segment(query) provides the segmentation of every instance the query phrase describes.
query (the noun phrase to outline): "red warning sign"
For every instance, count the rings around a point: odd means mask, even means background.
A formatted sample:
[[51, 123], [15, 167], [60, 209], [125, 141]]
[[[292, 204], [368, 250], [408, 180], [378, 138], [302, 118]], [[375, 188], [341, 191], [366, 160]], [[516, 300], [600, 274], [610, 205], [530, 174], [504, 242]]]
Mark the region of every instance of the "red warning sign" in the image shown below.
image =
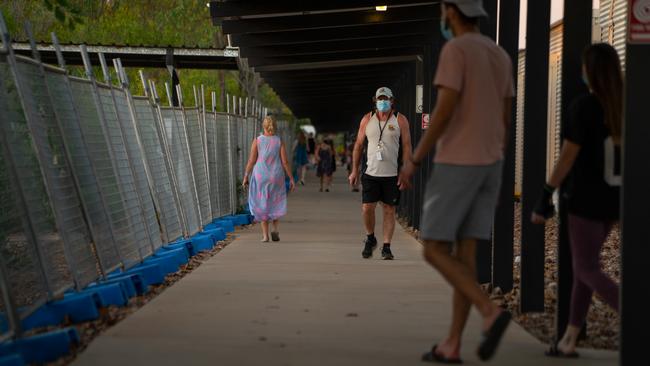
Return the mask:
[[650, 0], [629, 0], [628, 9], [629, 13], [628, 42], [631, 43], [641, 43], [650, 44]]

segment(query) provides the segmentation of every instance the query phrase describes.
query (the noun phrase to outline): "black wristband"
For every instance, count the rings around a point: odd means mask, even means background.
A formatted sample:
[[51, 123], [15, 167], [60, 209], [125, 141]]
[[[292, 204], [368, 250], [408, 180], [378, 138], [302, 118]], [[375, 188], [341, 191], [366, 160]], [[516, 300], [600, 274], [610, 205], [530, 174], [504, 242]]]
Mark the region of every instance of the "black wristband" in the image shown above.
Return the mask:
[[533, 211], [547, 219], [553, 216], [554, 212], [554, 206], [552, 202], [552, 196], [555, 188], [547, 184], [545, 184], [542, 191], [540, 196], [534, 207]]
[[545, 183], [543, 187], [545, 191], [550, 193], [552, 195], [555, 190], [555, 187], [550, 186], [548, 183]]

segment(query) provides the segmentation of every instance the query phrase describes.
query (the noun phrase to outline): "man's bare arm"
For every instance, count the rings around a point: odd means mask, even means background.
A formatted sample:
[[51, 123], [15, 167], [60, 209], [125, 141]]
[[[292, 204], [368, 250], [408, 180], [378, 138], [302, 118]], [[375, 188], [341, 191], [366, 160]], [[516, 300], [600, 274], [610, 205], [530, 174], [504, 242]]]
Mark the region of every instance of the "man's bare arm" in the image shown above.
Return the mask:
[[402, 155], [403, 161], [411, 161], [412, 155], [412, 145], [410, 131], [409, 123], [406, 117], [400, 114], [398, 116], [398, 122], [400, 130], [401, 135], [402, 149]]
[[355, 143], [353, 151], [353, 165], [352, 172], [355, 173], [359, 171], [362, 151], [364, 142], [366, 137], [366, 132], [365, 134], [367, 124], [370, 118], [370, 114], [367, 114], [362, 118]]

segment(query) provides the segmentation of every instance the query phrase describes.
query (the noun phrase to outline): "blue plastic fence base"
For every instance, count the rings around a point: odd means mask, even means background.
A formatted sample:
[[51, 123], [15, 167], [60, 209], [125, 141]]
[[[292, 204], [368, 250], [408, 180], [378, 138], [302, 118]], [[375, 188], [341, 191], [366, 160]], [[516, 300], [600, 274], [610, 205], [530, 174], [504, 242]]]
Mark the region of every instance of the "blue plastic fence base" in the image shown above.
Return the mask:
[[229, 215], [231, 216], [226, 216], [222, 218], [222, 220], [226, 220], [232, 222], [234, 226], [241, 226], [242, 224], [241, 219], [240, 219], [235, 215]]
[[184, 249], [178, 249], [176, 250], [171, 250], [154, 254], [154, 256], [148, 258], [144, 261], [144, 265], [155, 264], [159, 265], [161, 270], [165, 275], [177, 272], [180, 266], [187, 263], [189, 259], [186, 255]]
[[161, 252], [179, 249], [183, 249], [185, 252], [188, 259], [188, 261], [190, 256], [191, 258], [191, 240], [187, 240], [177, 241], [163, 246], [159, 252]]
[[101, 307], [101, 299], [97, 293], [72, 293], [70, 294], [66, 294], [63, 300], [55, 301], [47, 305], [53, 307], [54, 309], [68, 315], [70, 319], [73, 323], [79, 323], [98, 319], [100, 315], [98, 308]]
[[164, 283], [165, 279], [165, 274], [162, 269], [160, 265], [151, 263], [143, 263], [126, 271], [125, 273], [130, 274], [137, 274], [141, 276], [144, 284], [146, 285], [145, 289], [150, 285], [158, 285]]
[[39, 308], [32, 314], [22, 321], [22, 325], [24, 330], [57, 325], [61, 324], [68, 318], [74, 323], [79, 323], [98, 319], [100, 315], [98, 308], [101, 304], [101, 299], [97, 293], [71, 293], [65, 295], [64, 299], [55, 301], [47, 304]]
[[18, 354], [14, 354], [10, 355], [2, 356], [0, 358], [0, 366], [25, 366], [25, 362], [22, 357]]
[[183, 245], [184, 246], [179, 246], [175, 248], [167, 247], [169, 248], [162, 248], [154, 254], [154, 258], [161, 257], [171, 257], [175, 260], [178, 267], [188, 263], [190, 257], [189, 252], [187, 246]]
[[218, 219], [214, 221], [213, 222], [213, 223], [206, 226], [208, 228], [220, 228], [226, 233], [230, 233], [235, 231], [235, 226], [233, 222], [233, 220], [223, 219]]
[[202, 251], [211, 250], [214, 245], [214, 240], [211, 236], [207, 235], [197, 234], [192, 239], [192, 257]]
[[52, 362], [70, 353], [73, 346], [79, 344], [79, 336], [75, 328], [71, 328], [64, 329], [20, 339], [0, 344], [0, 356], [8, 356], [12, 354], [19, 354], [25, 362], [38, 364]]
[[0, 334], [3, 334], [9, 331], [9, 322], [5, 314], [1, 312], [0, 313]]
[[126, 296], [127, 300], [137, 295], [138, 295], [135, 282], [130, 276], [119, 277], [115, 276], [115, 277], [110, 278], [99, 283], [92, 284], [86, 289], [92, 289], [96, 286], [101, 286], [111, 284], [118, 284], [121, 286], [125, 296]]
[[239, 226], [245, 225], [249, 225], [251, 223], [250, 219], [252, 215], [246, 214], [236, 214], [238, 215], [233, 215], [224, 217], [223, 219], [230, 220], [232, 220], [234, 225]]
[[227, 236], [225, 232], [222, 228], [207, 228], [207, 226], [201, 234], [208, 235], [210, 235], [213, 239], [216, 242], [220, 241], [225, 240]]
[[92, 286], [80, 291], [80, 293], [86, 293], [97, 294], [100, 300], [101, 307], [116, 306], [125, 306], [128, 302], [129, 297], [122, 280], [122, 282], [104, 283]]
[[129, 297], [138, 296], [144, 295], [148, 290], [148, 285], [140, 274], [136, 273], [115, 273], [108, 276], [108, 279], [104, 282], [109, 283], [115, 281], [124, 282]]

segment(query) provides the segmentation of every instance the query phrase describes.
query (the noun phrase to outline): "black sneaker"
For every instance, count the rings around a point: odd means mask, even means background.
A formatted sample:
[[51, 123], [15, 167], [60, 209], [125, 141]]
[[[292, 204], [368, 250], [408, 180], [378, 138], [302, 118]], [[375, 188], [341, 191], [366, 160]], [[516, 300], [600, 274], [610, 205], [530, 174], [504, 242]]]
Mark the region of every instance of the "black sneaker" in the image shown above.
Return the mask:
[[365, 239], [364, 244], [364, 248], [362, 252], [363, 259], [364, 258], [370, 258], [372, 255], [377, 246], [377, 242], [375, 238], [375, 240]]
[[382, 249], [382, 258], [385, 260], [393, 260], [394, 258], [394, 257], [391, 251], [390, 247], [386, 246], [385, 245]]

